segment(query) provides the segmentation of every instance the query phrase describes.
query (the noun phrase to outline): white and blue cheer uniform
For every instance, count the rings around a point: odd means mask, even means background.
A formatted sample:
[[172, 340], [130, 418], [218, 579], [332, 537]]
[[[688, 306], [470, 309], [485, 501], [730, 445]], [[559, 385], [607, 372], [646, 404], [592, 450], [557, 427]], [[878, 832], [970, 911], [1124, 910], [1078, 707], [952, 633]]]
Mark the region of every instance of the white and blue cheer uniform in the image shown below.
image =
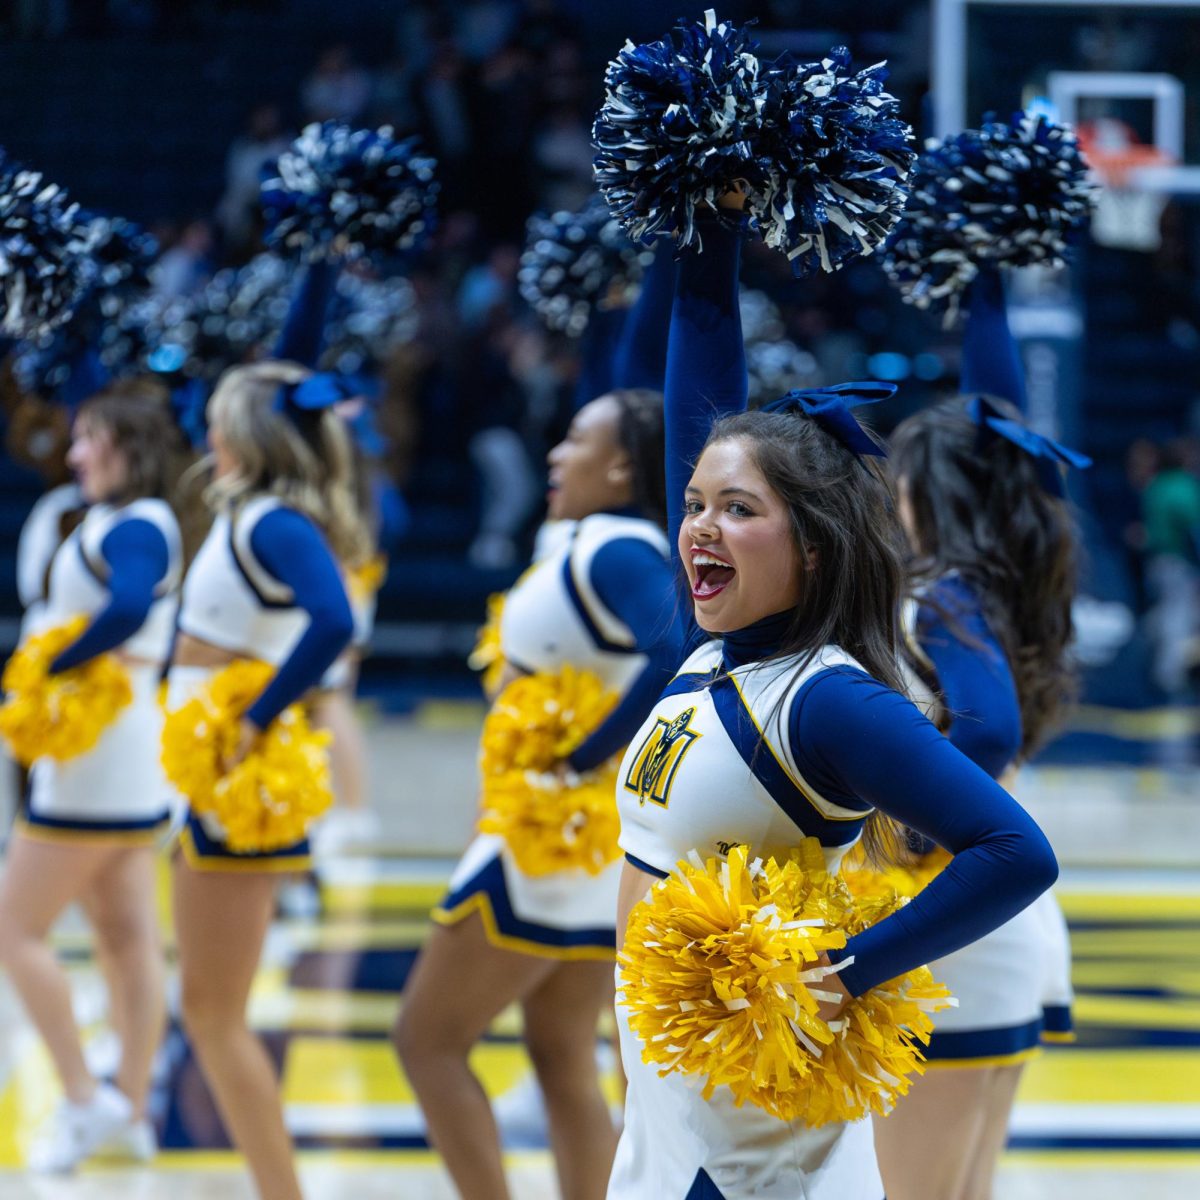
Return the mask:
[[92, 750], [63, 762], [39, 758], [31, 768], [28, 810], [21, 826], [26, 834], [43, 838], [151, 843], [168, 820], [170, 792], [159, 761], [162, 715], [157, 702], [158, 681], [171, 643], [182, 563], [180, 532], [171, 509], [162, 499], [142, 498], [122, 506], [94, 505], [53, 555], [45, 597], [35, 614], [36, 631], [58, 626], [82, 614], [92, 618], [81, 636], [51, 664], [55, 672], [79, 666], [104, 652], [119, 652], [128, 672], [134, 698], [104, 730]]
[[[714, 642], [692, 624], [691, 653], [631, 743], [620, 772], [621, 844], [630, 863], [651, 876], [663, 876], [694, 851], [705, 859], [744, 843], [758, 857], [816, 837], [834, 868], [875, 809], [932, 838], [957, 855], [943, 873], [905, 908], [854, 937], [830, 958], [852, 996], [954, 950], [1010, 919], [1051, 883], [1058, 868], [1042, 833], [1006, 792], [940, 734], [909, 700], [866, 675], [851, 656], [836, 646], [815, 647], [810, 656], [777, 658], [793, 614], [784, 611]], [[624, 1124], [608, 1192], [610, 1200], [876, 1200], [883, 1196], [869, 1121], [810, 1128], [802, 1121], [782, 1121], [749, 1104], [738, 1109], [724, 1086], [705, 1101], [699, 1082], [646, 1065], [618, 995], [618, 1025], [628, 1086]], [[713, 223], [704, 230], [703, 253], [681, 250], [666, 383], [667, 490], [673, 535], [678, 533], [686, 484], [715, 417], [745, 408], [746, 376], [737, 297], [738, 234]]]
[[[654, 523], [630, 513], [597, 513], [564, 528], [564, 536], [514, 586], [506, 598], [500, 633], [504, 661], [526, 673], [559, 671], [565, 664], [592, 673], [623, 698], [615, 710], [568, 759], [575, 771], [593, 770], [624, 748], [667, 678], [678, 655], [679, 635], [674, 584], [664, 532]], [[612, 958], [619, 861], [594, 876], [579, 868], [536, 877], [521, 872], [501, 836], [482, 833], [472, 842], [451, 877], [448, 893], [433, 915], [448, 925], [478, 910], [490, 941], [503, 948], [558, 958]]]
[[[929, 967], [959, 1000], [958, 1006], [933, 1015], [935, 1030], [926, 1053], [931, 1067], [977, 1067], [1020, 1062], [1035, 1054], [1040, 1040], [1069, 1040], [1071, 1028], [1070, 945], [1058, 900], [1048, 891], [1008, 923]], [[945, 576], [930, 588], [916, 609], [915, 645], [941, 688], [951, 721], [948, 736], [953, 744], [995, 778], [1007, 780], [1022, 747], [1022, 721], [1015, 682], [1002, 647], [990, 629], [974, 589], [957, 574]]]
[[[263, 661], [276, 668], [277, 673], [244, 715], [262, 730], [280, 713], [314, 687], [353, 635], [353, 618], [340, 570], [322, 533], [311, 519], [272, 495], [260, 494], [218, 513], [184, 583], [178, 623], [180, 632], [241, 657]], [[236, 854], [225, 845], [224, 833], [215, 816], [190, 814], [180, 840], [186, 858], [193, 869], [294, 871], [306, 868], [310, 860], [307, 840], [272, 852]], [[197, 693], [220, 668], [171, 665], [168, 675], [168, 709], [175, 710]]]

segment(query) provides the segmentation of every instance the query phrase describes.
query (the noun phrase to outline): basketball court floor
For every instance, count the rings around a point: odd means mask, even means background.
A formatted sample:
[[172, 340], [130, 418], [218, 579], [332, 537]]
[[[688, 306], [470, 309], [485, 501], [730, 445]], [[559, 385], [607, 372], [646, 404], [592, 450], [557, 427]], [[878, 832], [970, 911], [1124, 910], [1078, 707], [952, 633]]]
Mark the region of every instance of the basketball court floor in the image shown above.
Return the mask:
[[[1200, 773], [1189, 761], [1199, 724], [1193, 714], [1084, 711], [1047, 765], [1026, 771], [1019, 794], [1050, 834], [1064, 867], [1058, 891], [1072, 927], [1078, 1040], [1043, 1052], [1026, 1073], [995, 1200], [1114, 1200], [1140, 1194], [1159, 1200], [1193, 1200], [1200, 1192]], [[280, 1066], [289, 1123], [300, 1148], [303, 1177], [311, 1200], [450, 1200], [455, 1194], [426, 1141], [420, 1111], [387, 1041], [407, 974], [428, 930], [427, 915], [470, 831], [478, 705], [434, 704], [404, 718], [369, 716], [373, 794], [384, 828], [377, 854], [343, 854], [319, 868], [320, 913], [280, 918], [272, 932], [253, 998], [253, 1020]], [[72, 1179], [38, 1178], [22, 1170], [31, 1139], [58, 1099], [52, 1072], [6, 984], [0, 979], [0, 1200], [251, 1200], [252, 1193], [177, 1024], [162, 1049], [154, 1105], [163, 1153], [148, 1167], [89, 1166]], [[549, 1200], [556, 1195], [538, 1097], [520, 1041], [517, 1014], [504, 1013], [476, 1054], [476, 1065], [496, 1103], [517, 1200]], [[72, 916], [58, 930], [58, 945], [70, 966], [95, 1068], [102, 1072], [115, 1052], [105, 1028], [103, 998], [81, 923]]]

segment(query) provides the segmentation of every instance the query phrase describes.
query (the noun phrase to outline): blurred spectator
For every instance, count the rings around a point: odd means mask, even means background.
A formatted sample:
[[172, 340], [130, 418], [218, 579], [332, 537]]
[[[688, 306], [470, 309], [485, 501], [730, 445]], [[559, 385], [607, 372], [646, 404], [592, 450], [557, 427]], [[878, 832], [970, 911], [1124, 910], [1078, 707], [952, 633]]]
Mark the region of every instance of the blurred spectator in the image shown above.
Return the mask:
[[455, 39], [467, 58], [475, 62], [481, 62], [501, 49], [515, 30], [519, 16], [519, 5], [511, 0], [460, 0], [453, 6], [455, 13]]
[[263, 168], [287, 148], [289, 141], [283, 132], [279, 107], [274, 102], [257, 105], [251, 112], [245, 129], [231, 144], [226, 160], [225, 190], [216, 210], [216, 222], [224, 238], [227, 256], [237, 259], [245, 258], [258, 230], [260, 180]]
[[194, 219], [184, 227], [177, 242], [163, 252], [151, 272], [154, 289], [163, 298], [170, 299], [191, 294], [198, 290], [212, 274], [214, 242], [212, 226], [206, 219]]
[[1178, 701], [1186, 697], [1188, 674], [1195, 650], [1194, 640], [1200, 629], [1200, 481], [1195, 473], [1195, 446], [1181, 441], [1173, 443], [1164, 449], [1159, 470], [1144, 491], [1143, 500], [1148, 583], [1154, 607], [1150, 615], [1151, 637], [1155, 648], [1152, 669], [1154, 682], [1170, 700]]
[[340, 44], [329, 48], [321, 55], [313, 72], [304, 83], [301, 90], [301, 103], [306, 118], [311, 121], [336, 120], [352, 124], [363, 115], [371, 98], [371, 77], [365, 69], [356, 64], [348, 46]]
[[468, 331], [479, 329], [500, 310], [510, 306], [515, 295], [515, 286], [521, 250], [515, 245], [504, 243], [493, 248], [486, 262], [472, 267], [466, 274], [459, 289], [458, 300], [459, 317]]
[[470, 160], [474, 144], [465, 90], [465, 61], [452, 39], [444, 38], [435, 47], [427, 67], [416, 87], [416, 98], [429, 146], [438, 159], [444, 209], [451, 210], [460, 207], [472, 194], [473, 183]]
[[576, 109], [565, 106], [555, 109], [538, 130], [534, 139], [533, 155], [542, 180], [538, 205], [550, 211], [580, 209], [595, 189], [592, 171], [593, 152], [589, 127]]
[[418, 130], [419, 121], [414, 95], [417, 73], [410, 59], [399, 53], [375, 74], [370, 114], [372, 126], [387, 125], [392, 127], [398, 136], [405, 136]]

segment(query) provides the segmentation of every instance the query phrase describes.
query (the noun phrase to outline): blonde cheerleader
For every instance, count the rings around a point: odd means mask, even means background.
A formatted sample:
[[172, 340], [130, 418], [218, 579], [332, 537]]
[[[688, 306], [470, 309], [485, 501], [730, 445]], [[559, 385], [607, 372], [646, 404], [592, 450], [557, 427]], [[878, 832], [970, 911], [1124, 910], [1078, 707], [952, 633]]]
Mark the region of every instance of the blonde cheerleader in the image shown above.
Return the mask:
[[[179, 439], [167, 405], [155, 396], [114, 390], [87, 401], [76, 415], [69, 461], [88, 506], [85, 518], [54, 553], [31, 635], [6, 670], [7, 700], [0, 723], [17, 757], [32, 764], [27, 809], [13, 836], [0, 895], [0, 958], [51, 1054], [66, 1097], [35, 1154], [35, 1166], [65, 1172], [99, 1149], [145, 1158], [155, 1152], [145, 1107], [151, 1067], [164, 1024], [162, 951], [154, 904], [154, 844], [169, 815], [169, 791], [157, 757], [162, 720], [156, 697], [159, 677], [169, 649], [182, 566], [179, 529], [165, 496]], [[110, 1020], [122, 1044], [114, 1087], [93, 1079], [86, 1065], [72, 1012], [69, 984], [46, 940], [56, 918], [74, 900], [82, 903], [90, 916], [110, 988]]]
[[[300, 1193], [273, 1066], [247, 1022], [246, 1007], [281, 874], [305, 870], [309, 862], [303, 806], [315, 788], [302, 778], [261, 802], [253, 792], [222, 819], [208, 802], [223, 789], [227, 796], [240, 764], [281, 750], [289, 735], [304, 738], [303, 719], [295, 709], [349, 642], [354, 624], [338, 562], [360, 559], [366, 537], [354, 505], [346, 429], [331, 407], [344, 396], [334, 380], [289, 363], [266, 362], [224, 374], [208, 406], [213, 477], [209, 492], [216, 519], [184, 582], [176, 644], [168, 677], [168, 735], [189, 700], [212, 704], [215, 720], [236, 723], [219, 768], [225, 777], [208, 796], [195, 787], [173, 879], [184, 1025], [233, 1141], [244, 1154], [263, 1200], [296, 1200]], [[315, 773], [328, 801], [327, 768], [319, 753], [308, 753], [301, 765]], [[168, 767], [186, 776], [194, 758], [173, 752], [167, 739]], [[243, 701], [214, 702], [227, 678], [231, 697], [261, 677]]]

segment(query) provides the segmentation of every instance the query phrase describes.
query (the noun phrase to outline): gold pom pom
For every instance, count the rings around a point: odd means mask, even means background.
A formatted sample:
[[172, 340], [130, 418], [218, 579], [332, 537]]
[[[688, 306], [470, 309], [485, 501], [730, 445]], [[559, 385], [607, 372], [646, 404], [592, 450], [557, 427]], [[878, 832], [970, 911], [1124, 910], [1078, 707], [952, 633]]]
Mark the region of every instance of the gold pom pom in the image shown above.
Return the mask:
[[828, 972], [817, 963], [822, 952], [845, 946], [845, 935], [836, 927], [846, 911], [845, 896], [825, 869], [823, 854], [815, 839], [806, 839], [787, 860], [749, 860], [746, 846], [731, 848], [727, 861], [683, 862], [632, 913], [620, 955], [620, 985], [632, 1027], [642, 1041], [644, 1061], [661, 1065], [663, 1075], [676, 1070], [704, 1077], [705, 1099], [720, 1085], [728, 1085], [738, 1106], [749, 1101], [785, 1120], [804, 1114], [797, 1110], [819, 1041], [831, 1040], [818, 1014], [819, 990], [810, 989]]
[[225, 844], [235, 853], [268, 852], [296, 844], [306, 836], [311, 823], [333, 803], [328, 758], [329, 732], [312, 730], [301, 706], [293, 703], [270, 724], [249, 754], [226, 775], [220, 765], [238, 748], [240, 718], [273, 676], [273, 668], [262, 662], [239, 660], [217, 672], [200, 693], [166, 716], [161, 757], [169, 781], [185, 796], [196, 815], [213, 815], [223, 827]]
[[481, 755], [482, 795], [481, 831], [503, 835], [520, 869], [530, 875], [542, 875], [577, 867], [595, 875], [618, 857], [619, 822], [615, 802], [616, 771], [613, 763], [582, 775], [561, 771], [560, 763], [606, 718], [618, 699], [594, 674], [578, 671], [567, 665], [559, 673], [524, 676], [510, 683], [497, 699], [484, 724]]
[[952, 861], [950, 853], [939, 847], [909, 862], [891, 864], [881, 869], [870, 864], [857, 846], [847, 856], [843, 863], [843, 880], [858, 902], [860, 909], [876, 901], [886, 907], [897, 897], [913, 898]]
[[[921, 1068], [917, 1041], [929, 1041], [929, 1012], [944, 1006], [945, 988], [935, 983], [923, 967], [847, 1003], [839, 1018], [827, 1023], [819, 1014], [819, 1001], [837, 999], [820, 985], [831, 969], [817, 963], [821, 953], [838, 948], [869, 923], [840, 879], [828, 873], [819, 842], [807, 838], [785, 859], [749, 860], [746, 847], [733, 847], [727, 861], [683, 862], [632, 913], [620, 955], [622, 1002], [643, 1045], [643, 1059], [662, 1066], [661, 1075], [675, 1070], [704, 1077], [704, 1097], [726, 1084], [738, 1106], [748, 1101], [783, 1120], [801, 1120], [811, 1126], [856, 1119], [871, 1111], [887, 1111], [908, 1085], [907, 1075]], [[881, 903], [870, 914], [877, 919], [886, 914]]]
[[497, 693], [505, 667], [501, 641], [501, 627], [506, 597], [505, 593], [494, 593], [488, 597], [485, 624], [478, 632], [477, 642], [467, 660], [469, 668], [483, 673], [482, 684], [485, 694], [490, 697]]
[[76, 641], [89, 624], [89, 618], [82, 616], [29, 638], [9, 659], [0, 682], [7, 698], [0, 710], [0, 731], [16, 760], [27, 766], [42, 756], [65, 762], [92, 749], [120, 711], [132, 702], [133, 694], [127, 670], [114, 654], [102, 654], [74, 668], [51, 676], [49, 666], [60, 653]]
[[379, 591], [387, 577], [388, 563], [386, 555], [377, 553], [349, 571], [347, 578], [347, 590], [352, 602], [360, 603], [368, 599]]

